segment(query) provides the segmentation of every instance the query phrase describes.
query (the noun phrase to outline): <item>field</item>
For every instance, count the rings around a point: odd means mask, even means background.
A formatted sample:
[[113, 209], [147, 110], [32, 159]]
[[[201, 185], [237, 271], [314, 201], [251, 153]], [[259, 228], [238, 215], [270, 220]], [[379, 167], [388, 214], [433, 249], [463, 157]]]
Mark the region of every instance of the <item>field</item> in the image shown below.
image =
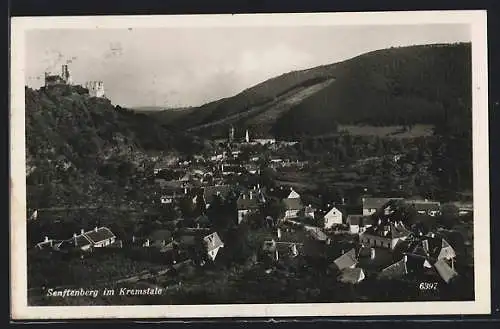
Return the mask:
[[359, 136], [373, 136], [395, 138], [412, 138], [421, 137], [432, 136], [434, 127], [433, 125], [416, 124], [409, 130], [405, 132], [404, 126], [400, 126], [396, 125], [392, 126], [381, 126], [359, 125], [339, 125], [338, 130], [341, 131], [345, 131], [352, 135]]

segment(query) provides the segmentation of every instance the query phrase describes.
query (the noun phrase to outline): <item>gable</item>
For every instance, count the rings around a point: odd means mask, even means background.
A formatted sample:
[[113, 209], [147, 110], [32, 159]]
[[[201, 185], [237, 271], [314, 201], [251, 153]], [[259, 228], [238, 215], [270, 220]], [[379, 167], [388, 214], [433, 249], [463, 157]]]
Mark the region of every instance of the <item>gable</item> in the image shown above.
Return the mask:
[[300, 196], [296, 191], [292, 189], [287, 198], [291, 199], [300, 198]]
[[336, 217], [340, 215], [341, 217], [342, 213], [341, 211], [336, 208], [335, 207], [331, 209], [325, 216], [326, 217]]

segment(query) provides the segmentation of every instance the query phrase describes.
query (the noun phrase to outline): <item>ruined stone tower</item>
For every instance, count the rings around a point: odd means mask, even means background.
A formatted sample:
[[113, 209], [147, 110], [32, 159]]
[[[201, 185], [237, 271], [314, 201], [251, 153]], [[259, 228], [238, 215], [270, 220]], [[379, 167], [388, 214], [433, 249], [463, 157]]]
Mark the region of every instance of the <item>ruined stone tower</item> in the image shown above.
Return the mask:
[[93, 97], [105, 97], [105, 93], [103, 81], [88, 81], [87, 83], [86, 81], [85, 88], [89, 90], [89, 95]]

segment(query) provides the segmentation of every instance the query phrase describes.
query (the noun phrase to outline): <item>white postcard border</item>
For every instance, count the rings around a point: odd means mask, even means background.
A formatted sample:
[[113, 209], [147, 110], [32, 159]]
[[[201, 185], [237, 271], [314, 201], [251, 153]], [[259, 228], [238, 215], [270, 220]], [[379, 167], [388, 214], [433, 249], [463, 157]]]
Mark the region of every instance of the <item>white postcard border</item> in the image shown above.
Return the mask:
[[[11, 192], [10, 238], [11, 250], [11, 318], [16, 319], [128, 318], [175, 318], [266, 317], [337, 316], [409, 315], [489, 314], [491, 310], [490, 271], [489, 155], [488, 144], [488, 97], [486, 11], [420, 11], [413, 12], [329, 13], [303, 14], [174, 15], [132, 16], [44, 17], [14, 17], [11, 22], [11, 92], [10, 96], [11, 164], [10, 188]], [[24, 90], [25, 40], [24, 33], [31, 29], [134, 28], [252, 26], [390, 25], [402, 25], [423, 24], [467, 24], [471, 25], [473, 74], [473, 143], [474, 249], [475, 301], [467, 302], [401, 302], [351, 303], [199, 305], [83, 306], [32, 307], [27, 305], [27, 288], [25, 152], [25, 99]]]

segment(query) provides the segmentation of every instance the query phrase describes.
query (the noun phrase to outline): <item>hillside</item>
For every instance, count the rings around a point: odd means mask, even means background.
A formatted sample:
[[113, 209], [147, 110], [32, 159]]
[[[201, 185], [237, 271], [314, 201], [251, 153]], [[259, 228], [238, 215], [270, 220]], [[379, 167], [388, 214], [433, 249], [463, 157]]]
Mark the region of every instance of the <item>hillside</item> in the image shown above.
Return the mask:
[[378, 126], [416, 124], [441, 124], [446, 121], [463, 119], [470, 116], [471, 100], [471, 54], [470, 43], [447, 45], [429, 45], [394, 48], [375, 51], [342, 62], [301, 71], [287, 73], [264, 82], [246, 90], [236, 96], [216, 101], [191, 110], [187, 113], [169, 121], [170, 126], [182, 129], [188, 129], [201, 135], [225, 135], [230, 124], [237, 128], [248, 127], [257, 135], [267, 136], [272, 135], [285, 139], [305, 135], [316, 135], [334, 132], [337, 124], [366, 124]]
[[26, 149], [28, 206], [51, 206], [76, 202], [80, 204], [105, 202], [104, 186], [110, 182], [108, 197], [113, 198], [113, 190], [119, 190], [126, 186], [127, 175], [131, 175], [148, 161], [147, 151], [172, 151], [182, 144], [185, 151], [197, 145], [189, 136], [172, 133], [148, 116], [115, 106], [107, 99], [89, 97], [86, 89], [78, 86], [60, 86], [47, 89], [33, 90], [26, 87]]
[[168, 108], [168, 109], [160, 107], [156, 107], [150, 106], [152, 107], [145, 107], [133, 108], [132, 110], [138, 113], [146, 114], [146, 115], [150, 116], [159, 122], [165, 125], [168, 125], [174, 121], [192, 112], [194, 108], [190, 107], [180, 108]]

